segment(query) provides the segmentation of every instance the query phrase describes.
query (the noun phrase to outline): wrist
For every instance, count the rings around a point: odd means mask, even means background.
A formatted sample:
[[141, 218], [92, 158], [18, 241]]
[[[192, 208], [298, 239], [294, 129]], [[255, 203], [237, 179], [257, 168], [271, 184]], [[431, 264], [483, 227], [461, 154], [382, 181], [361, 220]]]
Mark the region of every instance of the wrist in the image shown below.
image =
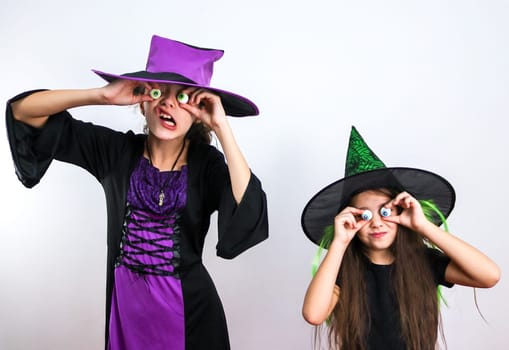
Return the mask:
[[436, 225], [430, 221], [426, 220], [423, 221], [423, 222], [415, 226], [414, 231], [423, 236], [427, 238], [428, 238], [429, 234], [434, 231], [433, 230], [437, 228], [437, 225]]
[[335, 236], [331, 242], [328, 249], [331, 250], [337, 250], [342, 252], [346, 251], [347, 248], [350, 242]]
[[225, 135], [230, 134], [232, 133], [231, 129], [226, 119], [225, 117], [222, 121], [214, 122], [211, 126], [212, 131], [220, 138]]
[[94, 104], [101, 105], [105, 105], [110, 104], [108, 96], [106, 95], [106, 91], [103, 86], [100, 88], [93, 88], [89, 90], [91, 97], [94, 102]]

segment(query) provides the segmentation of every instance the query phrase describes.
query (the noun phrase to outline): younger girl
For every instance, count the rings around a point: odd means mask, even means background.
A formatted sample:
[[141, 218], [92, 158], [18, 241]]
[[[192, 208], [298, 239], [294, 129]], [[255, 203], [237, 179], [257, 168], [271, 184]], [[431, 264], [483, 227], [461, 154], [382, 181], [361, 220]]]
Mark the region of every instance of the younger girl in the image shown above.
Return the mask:
[[302, 217], [302, 225], [305, 233], [313, 242], [329, 250], [308, 287], [303, 306], [303, 316], [310, 324], [319, 325], [327, 320], [329, 325], [329, 345], [335, 349], [392, 349], [432, 350], [437, 346], [437, 332], [440, 319], [437, 292], [437, 284], [450, 287], [454, 284], [484, 288], [492, 287], [498, 282], [500, 273], [498, 268], [487, 256], [463, 241], [438, 227], [453, 210], [455, 195], [452, 186], [442, 177], [424, 170], [408, 168], [387, 168], [368, 147], [356, 130], [352, 128], [344, 178], [328, 186], [315, 195], [305, 207]]
[[[16, 96], [7, 103], [7, 126], [10, 145], [18, 177], [29, 188], [39, 182], [53, 159], [75, 164], [89, 171], [102, 185], [106, 196], [108, 215], [108, 241], [106, 307], [106, 347], [111, 350], [230, 349], [224, 312], [214, 285], [201, 260], [203, 246], [212, 213], [218, 209], [218, 233], [217, 254], [229, 260], [268, 237], [266, 198], [259, 179], [251, 172], [235, 140], [225, 115], [244, 116], [259, 114], [257, 107], [247, 99], [229, 92], [210, 87], [213, 65], [224, 53], [219, 50], [201, 48], [153, 35], [146, 70], [120, 75], [94, 71], [110, 83], [101, 88], [72, 90], [32, 91]], [[147, 134], [122, 133], [73, 119], [67, 110], [73, 107], [102, 104], [113, 105], [139, 105], [146, 120]], [[222, 147], [227, 163], [221, 153], [210, 145], [210, 129], [214, 132]]]

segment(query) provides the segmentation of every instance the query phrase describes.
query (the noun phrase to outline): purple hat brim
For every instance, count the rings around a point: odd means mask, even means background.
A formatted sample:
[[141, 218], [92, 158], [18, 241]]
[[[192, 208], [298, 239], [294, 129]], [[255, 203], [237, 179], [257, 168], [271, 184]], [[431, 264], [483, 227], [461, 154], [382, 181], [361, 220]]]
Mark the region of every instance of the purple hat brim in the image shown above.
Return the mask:
[[[455, 202], [455, 191], [451, 184], [445, 179], [439, 175], [422, 169], [399, 167], [392, 167], [373, 170], [346, 177], [330, 184], [321, 190], [310, 199], [304, 208], [301, 218], [301, 225], [306, 236], [314, 243], [319, 245], [324, 234], [324, 230], [328, 225], [333, 225], [335, 216], [348, 205], [353, 195], [369, 189], [386, 188], [393, 188], [400, 191], [406, 191], [419, 200], [433, 200], [446, 219], [453, 209]], [[438, 216], [433, 218], [433, 222], [439, 226], [442, 222]]]
[[178, 74], [172, 73], [154, 73], [143, 71], [118, 75], [108, 73], [92, 69], [93, 72], [108, 82], [111, 82], [117, 79], [134, 80], [132, 81], [149, 82], [167, 84], [175, 84], [203, 88], [213, 92], [220, 97], [226, 114], [233, 117], [255, 116], [259, 114], [259, 108], [251, 101], [244, 97], [228, 91], [215, 88], [208, 86], [198, 84]]

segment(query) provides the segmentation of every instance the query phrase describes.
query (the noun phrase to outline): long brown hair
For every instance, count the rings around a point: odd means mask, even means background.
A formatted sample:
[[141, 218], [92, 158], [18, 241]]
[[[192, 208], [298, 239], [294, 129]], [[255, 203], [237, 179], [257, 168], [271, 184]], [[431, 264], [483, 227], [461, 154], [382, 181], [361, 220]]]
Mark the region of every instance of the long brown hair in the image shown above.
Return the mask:
[[[390, 248], [394, 258], [391, 280], [393, 289], [399, 308], [402, 337], [408, 350], [432, 350], [436, 348], [438, 331], [442, 332], [436, 286], [426, 255], [427, 246], [420, 235], [404, 227], [399, 226], [395, 240]], [[341, 285], [338, 303], [334, 309], [329, 320], [328, 334], [329, 346], [333, 348], [366, 350], [366, 338], [370, 325], [366, 286], [365, 279], [358, 276], [364, 276], [369, 263], [364, 251], [363, 245], [356, 235], [345, 252], [339, 273]], [[387, 194], [392, 198], [395, 194], [391, 191], [382, 189], [377, 191]]]
[[186, 135], [186, 139], [190, 140], [191, 143], [201, 143], [210, 144], [212, 140], [212, 137], [210, 128], [203, 123], [200, 123], [194, 122], [188, 131]]

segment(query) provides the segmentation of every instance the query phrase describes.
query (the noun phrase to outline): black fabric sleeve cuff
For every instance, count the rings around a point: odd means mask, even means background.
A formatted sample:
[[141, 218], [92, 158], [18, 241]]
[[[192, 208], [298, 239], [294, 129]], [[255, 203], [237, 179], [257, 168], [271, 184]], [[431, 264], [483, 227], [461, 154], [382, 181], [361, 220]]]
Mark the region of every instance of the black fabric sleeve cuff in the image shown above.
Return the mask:
[[[10, 104], [33, 93], [45, 90], [32, 90], [20, 94], [14, 97], [7, 102], [6, 111], [6, 123], [7, 135], [16, 174], [18, 178], [26, 188], [31, 188], [38, 184], [50, 165], [57, 148], [59, 131], [65, 118], [66, 111], [57, 114], [48, 119], [47, 123], [41, 128], [35, 128], [22, 122], [15, 120]], [[46, 150], [42, 152], [39, 150]]]
[[219, 239], [216, 247], [218, 256], [229, 259], [233, 258], [253, 246], [268, 238], [268, 219], [266, 195], [262, 189], [261, 182], [252, 172], [249, 182], [241, 202], [237, 205], [232, 195], [224, 195], [220, 208], [218, 222]]

